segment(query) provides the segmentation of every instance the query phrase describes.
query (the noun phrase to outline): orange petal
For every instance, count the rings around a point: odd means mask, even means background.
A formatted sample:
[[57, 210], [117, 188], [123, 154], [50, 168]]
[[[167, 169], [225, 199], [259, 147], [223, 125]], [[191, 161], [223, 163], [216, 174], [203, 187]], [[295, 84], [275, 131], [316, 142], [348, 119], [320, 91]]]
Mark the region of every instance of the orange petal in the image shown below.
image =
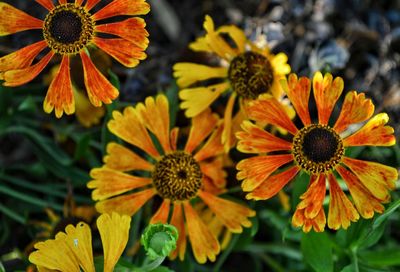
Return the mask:
[[88, 55], [85, 51], [81, 51], [80, 55], [82, 60], [83, 67], [84, 73], [84, 80], [85, 84], [88, 94], [90, 100], [93, 105], [98, 107], [102, 105], [102, 103], [109, 104], [117, 97], [119, 93], [117, 89], [105, 78], [95, 66]]
[[93, 19], [97, 21], [111, 17], [123, 15], [142, 15], [146, 14], [150, 11], [150, 7], [148, 3], [144, 0], [113, 0], [113, 1], [93, 15]]
[[70, 75], [70, 60], [68, 55], [64, 55], [62, 59], [60, 67], [58, 72], [52, 81], [47, 92], [43, 105], [43, 108], [46, 113], [51, 113], [55, 108], [55, 114], [57, 118], [61, 118], [64, 112], [69, 115], [75, 112], [75, 104], [72, 86]]
[[95, 26], [95, 31], [115, 35], [129, 41], [137, 46], [142, 49], [147, 48], [149, 42], [148, 38], [149, 35], [145, 28], [146, 24], [143, 18], [130, 18], [123, 21], [114, 23], [109, 23]]
[[[153, 216], [150, 221], [149, 224], [153, 224], [160, 223], [166, 224], [168, 219], [170, 207], [171, 203], [169, 199], [164, 199], [161, 205], [158, 210]], [[180, 232], [179, 233], [180, 235]]]
[[125, 66], [131, 68], [136, 66], [139, 64], [139, 60], [142, 60], [146, 58], [146, 55], [142, 48], [139, 47], [133, 43], [124, 39], [116, 38], [118, 39], [105, 39], [97, 37], [94, 37], [93, 41], [95, 45], [96, 45], [101, 49]]
[[107, 154], [103, 160], [106, 166], [109, 168], [120, 171], [144, 170], [150, 171], [153, 169], [153, 165], [139, 156], [134, 152], [123, 146], [116, 143], [109, 143], [107, 146]]
[[329, 119], [335, 105], [342, 92], [344, 87], [344, 83], [342, 77], [337, 77], [333, 80], [332, 74], [326, 73], [324, 77], [320, 72], [316, 72], [313, 78], [313, 85], [314, 97], [317, 105], [319, 122], [321, 124], [328, 124]]
[[382, 213], [384, 210], [384, 208], [380, 201], [371, 194], [367, 188], [365, 188], [358, 178], [354, 174], [347, 170], [343, 167], [339, 165], [335, 168], [342, 177], [346, 183], [347, 187], [348, 187], [354, 203], [357, 209], [363, 218], [371, 218], [374, 216], [374, 212]]
[[202, 143], [205, 138], [212, 132], [218, 121], [218, 116], [212, 113], [210, 109], [207, 109], [200, 114], [192, 118], [192, 124], [190, 130], [189, 136], [184, 150], [189, 153], [192, 153], [193, 150]]
[[397, 169], [381, 164], [373, 162], [366, 161], [353, 159], [346, 157], [344, 157], [342, 162], [356, 175], [364, 186], [378, 199], [382, 201], [386, 201], [390, 199], [390, 194], [389, 190], [395, 190], [395, 183], [398, 178], [398, 174]]
[[78, 6], [82, 6], [82, 3], [85, 1], [83, 0], [75, 0], [75, 5]]
[[318, 178], [313, 182], [312, 182], [307, 190], [307, 191], [299, 198], [303, 200], [297, 205], [296, 209], [304, 209], [304, 216], [308, 219], [312, 219], [318, 215], [320, 210], [323, 209], [322, 204], [323, 206], [323, 201], [325, 197], [326, 189], [326, 178], [325, 174], [319, 174]]
[[194, 256], [197, 262], [201, 264], [205, 263], [208, 259], [213, 262], [215, 261], [217, 255], [220, 251], [220, 246], [218, 240], [212, 234], [204, 223], [188, 202], [183, 202], [188, 234], [191, 243]]
[[33, 17], [18, 9], [4, 2], [0, 2], [0, 18], [3, 18], [0, 22], [0, 36], [4, 36], [26, 30], [33, 29], [42, 29], [43, 25], [43, 21]]
[[241, 233], [243, 230], [242, 226], [245, 227], [251, 227], [252, 223], [248, 218], [255, 216], [256, 212], [244, 206], [234, 202], [213, 195], [204, 191], [200, 190], [199, 195], [200, 197], [215, 214], [222, 223], [232, 232], [237, 233]]
[[291, 120], [282, 104], [276, 99], [269, 95], [260, 95], [258, 99], [249, 103], [247, 110], [250, 119], [260, 122], [264, 124], [270, 124], [278, 126], [288, 131], [295, 136], [298, 130]]
[[344, 101], [342, 107], [340, 114], [333, 128], [339, 133], [347, 129], [349, 125], [357, 123], [362, 122], [369, 119], [372, 115], [374, 111], [374, 106], [371, 99], [366, 99], [364, 93], [359, 93], [352, 91], [347, 93]]
[[34, 0], [38, 3], [50, 11], [53, 9], [54, 9], [54, 5], [52, 0]]
[[85, 5], [85, 9], [88, 11], [90, 11], [94, 6], [98, 4], [101, 0], [87, 0], [86, 4]]
[[176, 248], [170, 255], [171, 259], [175, 259], [178, 255], [181, 261], [184, 260], [185, 253], [186, 249], [187, 241], [185, 227], [183, 213], [181, 204], [175, 204], [173, 210], [173, 212], [170, 223], [176, 227], [178, 231], [179, 235]]
[[223, 131], [221, 140], [224, 145], [225, 152], [228, 153], [230, 148], [231, 148], [231, 142], [233, 132], [232, 131], [232, 119], [233, 109], [235, 102], [237, 94], [235, 92], [230, 95], [230, 96], [225, 108], [224, 117], [224, 129]]
[[195, 159], [200, 162], [210, 158], [213, 157], [223, 154], [224, 150], [224, 147], [221, 141], [221, 136], [223, 132], [223, 127], [221, 123], [220, 123], [211, 135], [207, 141], [201, 148], [194, 156]]
[[309, 101], [311, 84], [309, 78], [303, 77], [298, 80], [296, 74], [290, 74], [288, 78], [281, 81], [281, 85], [295, 109], [298, 115], [302, 121], [305, 126], [311, 124], [311, 122], [308, 105]]
[[120, 214], [124, 214], [132, 216], [150, 199], [156, 194], [156, 191], [152, 188], [135, 193], [116, 197], [110, 199], [104, 200], [97, 202], [95, 206], [98, 212], [103, 213], [107, 213], [116, 212]]
[[177, 149], [177, 144], [179, 132], [179, 128], [178, 127], [174, 127], [170, 132], [170, 141], [171, 149], [174, 151], [178, 150]]
[[375, 116], [368, 121], [363, 127], [353, 134], [343, 140], [344, 146], [361, 146], [365, 145], [380, 146], [391, 146], [395, 144], [394, 129], [389, 126], [385, 126], [389, 119], [388, 115], [385, 113], [380, 113]]
[[251, 192], [246, 195], [246, 199], [261, 200], [265, 200], [270, 198], [274, 196], [281, 191], [283, 187], [297, 175], [300, 170], [299, 166], [293, 166], [288, 169], [278, 174], [269, 177], [256, 188]]
[[151, 184], [152, 180], [149, 178], [138, 177], [127, 174], [104, 167], [91, 170], [90, 175], [94, 180], [88, 182], [87, 187], [92, 189], [96, 189], [92, 192], [92, 200], [101, 200], [138, 188]]
[[212, 79], [223, 78], [227, 78], [228, 69], [225, 67], [214, 67], [200, 64], [183, 62], [181, 63], [176, 63], [173, 67], [173, 74], [176, 79], [177, 77], [177, 83], [180, 88], [185, 88], [197, 82]]
[[45, 68], [52, 58], [54, 56], [54, 52], [51, 51], [45, 55], [40, 61], [35, 64], [31, 66], [26, 67], [22, 69], [12, 70], [6, 71], [3, 75], [3, 79], [6, 81], [2, 84], [5, 86], [19, 86], [31, 81], [32, 80]]
[[33, 61], [40, 52], [46, 47], [47, 47], [47, 43], [43, 40], [36, 43], [32, 44], [0, 58], [0, 72], [4, 72], [10, 70], [22, 69], [27, 67], [31, 65]]
[[302, 230], [307, 233], [311, 230], [312, 227], [315, 232], [323, 232], [326, 224], [326, 220], [325, 213], [323, 208], [322, 207], [317, 215], [317, 216], [311, 219], [305, 217], [304, 213], [304, 209], [297, 209], [294, 214], [292, 220], [292, 225], [295, 227], [302, 227]]
[[145, 127], [139, 118], [134, 108], [132, 107], [128, 107], [124, 109], [123, 113], [116, 111], [113, 112], [113, 120], [109, 121], [108, 125], [108, 129], [114, 134], [125, 141], [141, 149], [149, 154], [155, 158], [159, 157], [159, 154], [154, 145]]
[[331, 172], [328, 176], [328, 180], [330, 185], [330, 198], [328, 220], [328, 227], [336, 230], [340, 228], [347, 229], [350, 225], [351, 222], [355, 222], [359, 220], [359, 215], [357, 211], [351, 202], [347, 197], [339, 186], [334, 176]]
[[155, 100], [153, 97], [147, 97], [144, 104], [139, 102], [136, 107], [136, 112], [141, 121], [156, 137], [160, 143], [164, 151], [167, 153], [171, 151], [169, 134], [170, 132], [170, 127], [169, 104], [166, 95], [158, 95]]
[[202, 190], [203, 190], [212, 194], [217, 195], [221, 194], [226, 192], [226, 187], [225, 189], [226, 184], [222, 187], [218, 187], [222, 185], [218, 184], [206, 175], [203, 175], [202, 182]]
[[216, 187], [220, 188], [224, 188], [226, 185], [226, 173], [223, 169], [223, 159], [222, 157], [218, 157], [211, 161], [203, 161], [199, 163], [201, 170], [202, 173], [209, 178]]
[[239, 140], [237, 147], [238, 150], [244, 153], [265, 153], [273, 151], [288, 150], [292, 150], [292, 143], [277, 137], [270, 133], [266, 131], [257, 125], [245, 119], [241, 126], [244, 131], [237, 132], [236, 136]]
[[66, 4], [67, 2], [67, 0], [58, 0], [58, 1], [62, 6], [62, 4]]
[[292, 161], [293, 161], [293, 154], [285, 154], [283, 155], [276, 155], [258, 156], [242, 160], [238, 163], [236, 167], [239, 171], [237, 174], [237, 180], [244, 180], [242, 184], [242, 189], [246, 192], [254, 190], [256, 188], [263, 182], [276, 170], [283, 165]]

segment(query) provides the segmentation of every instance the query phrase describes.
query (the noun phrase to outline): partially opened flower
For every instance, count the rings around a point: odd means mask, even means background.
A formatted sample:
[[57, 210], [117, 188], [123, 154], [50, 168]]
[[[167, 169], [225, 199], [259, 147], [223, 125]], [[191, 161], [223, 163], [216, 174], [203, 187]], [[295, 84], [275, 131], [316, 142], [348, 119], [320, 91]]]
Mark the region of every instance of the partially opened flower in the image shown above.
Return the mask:
[[[270, 93], [279, 100], [283, 92], [279, 83], [280, 79], [290, 72], [290, 67], [287, 63], [287, 57], [284, 53], [272, 54], [268, 47], [260, 48], [248, 40], [242, 30], [233, 25], [220, 27], [216, 30], [211, 16], [206, 16], [204, 24], [206, 35], [198, 39], [190, 45], [191, 50], [207, 52], [216, 55], [219, 61], [218, 66], [211, 66], [193, 63], [178, 63], [174, 65], [174, 75], [180, 88], [179, 96], [183, 101], [180, 107], [184, 109], [186, 116], [191, 117], [196, 116], [205, 110], [223, 94], [227, 93], [229, 97], [224, 114], [224, 130], [221, 141], [225, 144], [225, 150], [229, 150], [234, 142], [234, 136], [232, 132], [236, 131], [235, 124], [240, 124], [244, 114], [247, 102], [256, 98], [262, 93]], [[237, 95], [240, 97], [240, 110], [233, 119], [233, 111]]]
[[[99, 212], [109, 212], [114, 211], [125, 214], [133, 215], [149, 200], [157, 196], [163, 200], [161, 205], [149, 223], [167, 223], [170, 210], [172, 214], [169, 223], [175, 226], [179, 232], [177, 249], [170, 256], [174, 258], [179, 255], [180, 259], [184, 258], [186, 247], [186, 235], [189, 237], [196, 260], [201, 264], [208, 260], [214, 261], [220, 250], [220, 246], [217, 240], [192, 206], [192, 200], [196, 199], [204, 202], [230, 231], [237, 233], [242, 231], [242, 226], [248, 227], [252, 224], [247, 218], [255, 215], [254, 211], [244, 206], [216, 195], [225, 185], [225, 173], [222, 168], [222, 159], [223, 149], [220, 139], [222, 128], [218, 118], [208, 110], [192, 119], [192, 126], [185, 146], [178, 145], [178, 128], [170, 129], [169, 104], [165, 95], [160, 95], [155, 99], [149, 96], [144, 103], [140, 103], [135, 107], [127, 107], [123, 112], [113, 111], [113, 119], [108, 124], [109, 130], [118, 137], [144, 152], [145, 158], [134, 151], [117, 143], [109, 143], [107, 147], [107, 155], [104, 159], [105, 166], [95, 169], [90, 173], [93, 180], [88, 183], [88, 187], [93, 189], [92, 198], [98, 201], [95, 206]], [[156, 148], [155, 140], [160, 147]], [[156, 137], [151, 138], [149, 132]]]
[[[60, 232], [56, 235], [55, 239], [51, 239], [35, 244], [36, 251], [30, 254], [29, 261], [36, 265], [39, 271], [55, 271], [72, 272], [81, 271], [80, 268], [86, 272], [95, 272], [93, 256], [91, 231], [89, 226], [85, 223], [81, 222], [75, 226], [69, 225], [65, 228], [65, 232]], [[125, 248], [128, 241], [130, 224], [131, 219], [129, 216], [113, 213], [111, 214], [102, 214], [97, 220], [97, 225], [102, 241], [104, 256], [104, 271], [109, 272], [114, 271], [114, 268]]]
[[[372, 162], [355, 159], [345, 156], [345, 148], [352, 146], [390, 146], [395, 144], [392, 127], [384, 125], [389, 121], [386, 113], [380, 113], [372, 117], [375, 108], [370, 99], [366, 99], [364, 93], [350, 92], [345, 97], [340, 114], [335, 123], [328, 121], [344, 86], [343, 80], [339, 77], [334, 79], [330, 73], [324, 76], [318, 71], [314, 76], [312, 84], [314, 96], [318, 112], [318, 120], [313, 121], [308, 110], [311, 85], [310, 79], [303, 77], [299, 79], [293, 73], [282, 84], [303, 124], [299, 130], [286, 114], [281, 104], [271, 96], [263, 96], [251, 103], [248, 109], [249, 118], [257, 122], [270, 124], [284, 128], [292, 135], [291, 141], [284, 140], [269, 133], [259, 126], [247, 120], [242, 123], [243, 131], [236, 133], [239, 140], [237, 149], [242, 152], [258, 154], [257, 156], [242, 160], [237, 165], [238, 172], [237, 179], [243, 180], [242, 187], [247, 193], [247, 199], [263, 200], [270, 198], [276, 194], [302, 170], [310, 175], [310, 184], [297, 207], [292, 220], [293, 226], [302, 226], [307, 233], [312, 228], [316, 231], [323, 231], [326, 224], [326, 219], [323, 204], [326, 192], [326, 183], [329, 184], [330, 197], [328, 219], [328, 227], [332, 229], [347, 228], [351, 222], [357, 221], [360, 215], [364, 218], [372, 218], [375, 212], [381, 213], [385, 209], [382, 204], [390, 200], [390, 190], [394, 189], [398, 174], [395, 168]], [[335, 174], [336, 172], [342, 177], [352, 197], [352, 201], [348, 198], [339, 185]], [[350, 125], [367, 121], [358, 131], [351, 133], [348, 129]]]
[[[91, 46], [96, 46], [127, 67], [134, 67], [147, 56], [144, 52], [148, 45], [147, 33], [144, 20], [136, 17], [129, 18], [119, 22], [101, 24], [102, 20], [121, 15], [131, 16], [147, 14], [151, 7], [143, 0], [114, 0], [103, 8], [92, 14], [91, 9], [102, 0], [89, 0], [83, 5], [84, 0], [75, 0], [74, 3], [69, 3], [65, 0], [59, 0], [56, 6], [52, 0], [34, 0], [49, 11], [43, 21], [33, 17], [4, 2], [0, 2], [0, 18], [8, 18], [0, 21], [0, 37], [27, 30], [40, 29], [43, 33], [43, 40], [37, 42], [0, 58], [0, 79], [5, 81], [2, 85], [9, 86], [19, 86], [31, 81], [43, 70], [55, 55], [60, 55], [62, 58], [59, 70], [49, 87], [43, 106], [45, 112], [50, 113], [54, 109], [57, 117], [61, 117], [63, 113], [72, 114], [75, 110], [75, 103], [70, 76], [70, 57], [79, 54], [83, 65], [84, 80], [89, 99], [94, 106], [100, 106], [104, 103], [111, 103], [118, 95], [118, 90], [101, 74], [92, 61], [87, 48]], [[46, 48], [48, 52], [38, 62], [32, 64], [36, 57]], [[110, 34], [115, 37], [101, 37], [101, 33]]]

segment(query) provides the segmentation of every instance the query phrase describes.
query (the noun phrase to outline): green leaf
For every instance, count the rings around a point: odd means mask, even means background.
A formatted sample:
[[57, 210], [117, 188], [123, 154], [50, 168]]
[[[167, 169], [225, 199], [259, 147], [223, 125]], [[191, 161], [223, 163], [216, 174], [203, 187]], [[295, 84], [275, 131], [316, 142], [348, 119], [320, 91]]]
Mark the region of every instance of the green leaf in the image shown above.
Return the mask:
[[355, 270], [354, 264], [351, 264], [343, 268], [340, 272], [354, 272]]
[[387, 210], [382, 214], [376, 217], [372, 226], [373, 229], [376, 229], [380, 227], [380, 225], [384, 223], [392, 213], [396, 211], [400, 206], [400, 199], [396, 200], [398, 201], [393, 202]]
[[395, 266], [400, 265], [400, 247], [395, 247], [397, 248], [392, 248], [376, 251], [378, 250], [372, 251], [368, 251], [360, 252], [359, 254], [360, 260], [364, 263], [368, 265], [382, 267], [391, 266]]
[[300, 197], [306, 190], [308, 186], [310, 180], [310, 176], [307, 173], [303, 172], [299, 172], [301, 173], [297, 175], [295, 179], [292, 183], [293, 184], [292, 199], [291, 197], [292, 203], [292, 207], [293, 209], [297, 206], [300, 201]]
[[175, 126], [176, 121], [176, 117], [179, 110], [179, 104], [178, 91], [179, 91], [178, 87], [174, 81], [174, 83], [170, 85], [166, 91], [166, 95], [168, 99], [169, 103], [170, 124], [170, 126], [171, 128]]
[[303, 255], [304, 260], [317, 272], [328, 272], [333, 271], [333, 265], [332, 244], [326, 232], [317, 233], [313, 231], [309, 233], [304, 233], [301, 242], [301, 248]]

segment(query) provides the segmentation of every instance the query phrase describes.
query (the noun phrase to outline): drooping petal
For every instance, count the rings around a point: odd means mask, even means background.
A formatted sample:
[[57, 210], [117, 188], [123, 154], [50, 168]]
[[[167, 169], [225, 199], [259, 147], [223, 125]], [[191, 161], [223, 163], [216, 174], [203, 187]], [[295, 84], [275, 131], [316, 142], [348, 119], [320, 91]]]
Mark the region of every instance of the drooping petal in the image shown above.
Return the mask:
[[[152, 224], [161, 223], [166, 224], [168, 219], [171, 203], [172, 202], [168, 199], [164, 199], [161, 205], [155, 214], [154, 214], [149, 223]], [[179, 233], [180, 235], [180, 232]]]
[[218, 116], [212, 113], [210, 109], [208, 109], [203, 112], [192, 119], [192, 124], [190, 130], [188, 139], [186, 145], [184, 149], [186, 152], [190, 153], [198, 147], [204, 140], [212, 132], [218, 121]]
[[169, 106], [167, 98], [165, 95], [158, 95], [155, 100], [153, 97], [147, 97], [144, 104], [139, 102], [136, 107], [136, 112], [141, 121], [156, 137], [160, 143], [163, 149], [167, 153], [171, 151], [170, 140], [169, 135], [170, 129], [170, 125]]
[[177, 83], [180, 88], [185, 88], [199, 81], [202, 81], [214, 78], [226, 78], [228, 73], [228, 69], [224, 67], [212, 67], [205, 65], [198, 64], [192, 63], [178, 63], [173, 66], [174, 73], [173, 74], [176, 79], [177, 77]]
[[277, 100], [273, 97], [269, 95], [260, 95], [258, 99], [249, 103], [247, 110], [250, 119], [260, 122], [263, 124], [270, 124], [278, 126], [286, 130], [295, 136], [298, 130], [291, 120], [282, 104]]
[[218, 240], [212, 234], [204, 223], [195, 211], [187, 201], [183, 203], [184, 208], [184, 212], [186, 220], [188, 234], [191, 244], [194, 256], [198, 263], [202, 264], [206, 262], [208, 258], [212, 262], [216, 260], [216, 256], [220, 251], [220, 246]]
[[394, 129], [390, 126], [385, 125], [389, 119], [388, 115], [385, 113], [380, 113], [375, 116], [368, 121], [363, 127], [353, 134], [346, 138], [345, 138], [343, 142], [344, 146], [362, 146], [366, 145], [379, 146], [391, 146], [395, 144]]
[[115, 135], [127, 142], [141, 149], [149, 154], [155, 158], [159, 157], [159, 154], [154, 145], [144, 125], [140, 120], [137, 114], [135, 109], [132, 107], [126, 107], [122, 113], [118, 111], [113, 111], [113, 120], [109, 121], [108, 126], [109, 130]]
[[155, 167], [149, 162], [145, 160], [132, 151], [125, 147], [116, 143], [109, 143], [107, 146], [107, 154], [103, 160], [106, 166], [109, 168], [119, 171], [145, 170], [150, 171]]
[[236, 167], [239, 171], [237, 174], [237, 180], [243, 180], [242, 187], [243, 191], [248, 192], [253, 190], [259, 186], [263, 182], [276, 170], [283, 165], [292, 161], [293, 161], [293, 154], [285, 154], [281, 155], [262, 155], [245, 159], [239, 162]]
[[340, 228], [347, 229], [350, 225], [351, 222], [356, 222], [359, 218], [359, 214], [352, 203], [344, 193], [337, 183], [336, 179], [332, 173], [328, 174], [328, 179], [330, 187], [330, 198], [328, 218], [328, 227], [336, 230]]
[[184, 260], [187, 242], [184, 219], [182, 208], [182, 204], [178, 203], [174, 205], [173, 212], [170, 223], [176, 227], [178, 231], [179, 235], [176, 248], [170, 255], [171, 259], [175, 259], [178, 255], [181, 261]]
[[263, 200], [269, 199], [274, 196], [283, 189], [283, 187], [297, 175], [300, 170], [299, 166], [293, 166], [288, 169], [278, 174], [269, 177], [256, 188], [251, 192], [246, 195], [246, 199]]
[[224, 145], [225, 153], [228, 153], [231, 147], [231, 141], [233, 132], [232, 129], [232, 121], [233, 109], [237, 95], [236, 91], [230, 95], [230, 96], [226, 105], [224, 114], [223, 125], [223, 130], [221, 140]]
[[70, 75], [70, 60], [68, 55], [63, 56], [59, 70], [55, 77], [53, 79], [50, 85], [48, 90], [43, 104], [43, 108], [46, 113], [50, 113], [55, 109], [55, 114], [57, 118], [61, 118], [64, 112], [69, 115], [75, 112], [75, 104], [72, 86]]
[[75, 100], [75, 111], [76, 117], [82, 126], [88, 128], [93, 126], [99, 124], [101, 120], [105, 114], [105, 107], [96, 107], [92, 105], [86, 93], [80, 90], [78, 90], [72, 86]]
[[307, 190], [307, 191], [299, 198], [303, 200], [297, 205], [296, 209], [304, 209], [304, 216], [308, 219], [312, 219], [317, 216], [320, 210], [323, 209], [322, 205], [325, 197], [326, 191], [326, 174], [319, 174], [316, 180], [312, 182]]
[[199, 87], [193, 88], [183, 89], [179, 91], [179, 97], [184, 101], [180, 105], [181, 108], [185, 110], [185, 115], [190, 118], [196, 116], [208, 108], [223, 92], [229, 88], [229, 83], [227, 82], [217, 84], [204, 87]]
[[194, 156], [194, 157], [198, 162], [203, 161], [212, 157], [215, 157], [224, 153], [224, 147], [222, 142], [221, 141], [221, 136], [223, 131], [223, 127], [221, 123], [220, 123], [210, 136], [207, 141]]
[[26, 67], [22, 69], [12, 70], [6, 71], [3, 75], [3, 79], [6, 81], [2, 84], [5, 86], [19, 86], [29, 82], [35, 78], [47, 65], [50, 61], [54, 55], [54, 52], [51, 51], [45, 55], [40, 61], [35, 64], [31, 66]]
[[43, 270], [45, 271], [52, 270], [69, 272], [73, 272], [80, 271], [79, 264], [77, 258], [71, 249], [68, 245], [66, 241], [67, 237], [65, 233], [61, 232], [56, 235], [55, 239], [50, 239], [43, 242], [39, 242], [34, 245], [34, 249], [38, 249], [29, 255], [29, 261], [34, 264], [38, 266], [49, 270]]
[[342, 107], [340, 114], [333, 128], [339, 133], [347, 129], [349, 125], [357, 123], [362, 122], [369, 119], [372, 115], [374, 111], [374, 106], [371, 99], [366, 99], [364, 93], [359, 93], [352, 91], [347, 93], [344, 101]]
[[310, 80], [305, 77], [300, 78], [299, 81], [295, 74], [290, 74], [287, 80], [285, 79], [281, 81], [281, 85], [300, 118], [305, 126], [311, 124], [311, 120], [308, 106], [310, 94], [311, 86]]
[[104, 255], [104, 272], [110, 272], [114, 271], [114, 267], [116, 263], [117, 263], [125, 248], [129, 238], [129, 231], [130, 227], [131, 217], [126, 215], [120, 215], [116, 213], [110, 214], [103, 214], [98, 218], [96, 223], [101, 237]]
[[311, 229], [311, 228], [316, 232], [323, 232], [325, 228], [326, 223], [326, 219], [324, 210], [322, 207], [317, 215], [317, 216], [311, 219], [310, 218], [306, 218], [304, 214], [306, 210], [302, 209], [297, 209], [294, 214], [292, 220], [292, 225], [295, 227], [302, 227], [303, 232], [308, 233]]
[[223, 169], [223, 159], [222, 157], [218, 157], [213, 160], [209, 162], [210, 161], [203, 161], [199, 163], [201, 170], [202, 173], [209, 178], [216, 187], [220, 188], [224, 188], [226, 185], [226, 180], [225, 178], [227, 174], [226, 173]]
[[4, 36], [15, 33], [31, 29], [42, 29], [43, 25], [43, 21], [33, 17], [22, 11], [4, 2], [0, 2], [0, 18], [3, 18], [0, 21], [0, 36]]
[[377, 198], [372, 195], [370, 191], [366, 188], [364, 186], [357, 177], [357, 176], [347, 170], [343, 167], [339, 165], [335, 168], [342, 177], [346, 183], [347, 187], [348, 187], [354, 203], [361, 216], [366, 219], [374, 217], [374, 212], [382, 213], [384, 211], [384, 207]]
[[92, 192], [92, 200], [101, 200], [106, 199], [113, 196], [121, 194], [125, 192], [151, 184], [152, 181], [151, 178], [138, 177], [127, 174], [111, 169], [104, 167], [91, 170], [90, 175], [94, 180], [88, 182], [87, 187], [92, 189], [96, 189]]
[[27, 67], [31, 65], [33, 61], [40, 52], [47, 46], [46, 42], [43, 40], [30, 45], [29, 45], [10, 54], [4, 56], [0, 58], [0, 72], [4, 72], [9, 70], [13, 70], [22, 69]]
[[50, 11], [53, 9], [54, 9], [54, 5], [52, 0], [34, 0], [38, 3]]
[[80, 54], [82, 61], [84, 73], [84, 78], [85, 86], [87, 90], [88, 94], [90, 100], [93, 105], [98, 107], [102, 105], [102, 103], [109, 104], [119, 95], [118, 91], [105, 77], [95, 66], [85, 51], [83, 50]]
[[88, 11], [90, 11], [94, 6], [98, 4], [101, 0], [87, 0], [86, 4], [85, 5], [85, 9]]
[[318, 113], [319, 123], [324, 125], [328, 124], [329, 119], [332, 112], [336, 103], [342, 92], [344, 87], [344, 83], [342, 77], [337, 77], [333, 80], [332, 75], [328, 73], [323, 76], [320, 72], [316, 72], [313, 78], [313, 85], [314, 97], [317, 105]]
[[95, 272], [94, 261], [93, 262], [92, 240], [91, 231], [89, 226], [85, 223], [81, 222], [74, 227], [73, 225], [68, 225], [65, 230], [67, 235], [66, 241], [73, 252], [79, 261], [80, 266], [82, 267], [84, 272]]
[[132, 15], [130, 16], [139, 15], [143, 15], [147, 14], [150, 10], [150, 5], [144, 0], [113, 0], [113, 1], [93, 15], [93, 18], [95, 21], [105, 19], [111, 17], [123, 15]]
[[98, 212], [105, 213], [116, 212], [120, 214], [124, 214], [132, 216], [134, 214], [150, 199], [156, 194], [156, 191], [152, 188], [135, 193], [121, 196], [120, 196], [109, 199], [104, 200], [97, 202], [95, 206]]
[[290, 150], [292, 149], [292, 143], [277, 137], [270, 133], [266, 131], [257, 125], [245, 119], [241, 126], [244, 131], [237, 132], [236, 136], [239, 140], [237, 145], [237, 149], [243, 153], [253, 153], [257, 154], [266, 152], [265, 153], [273, 151]]
[[123, 21], [114, 23], [110, 23], [98, 25], [96, 25], [95, 30], [99, 32], [115, 35], [129, 41], [134, 44], [138, 47], [142, 49], [147, 48], [149, 42], [148, 37], [149, 35], [145, 28], [146, 24], [143, 18], [130, 18]]
[[381, 164], [374, 162], [360, 160], [344, 157], [342, 161], [359, 179], [364, 186], [378, 199], [382, 201], [387, 201], [390, 197], [390, 190], [395, 190], [395, 183], [398, 178], [398, 172], [396, 168], [391, 167]]
[[114, 58], [122, 64], [127, 67], [132, 68], [138, 65], [140, 60], [144, 60], [147, 56], [143, 49], [144, 48], [139, 47], [135, 44], [127, 40], [118, 38], [112, 39], [105, 39], [97, 37], [93, 37], [93, 43], [108, 54]]
[[244, 230], [242, 227], [250, 227], [252, 223], [248, 218], [256, 215], [255, 211], [237, 203], [218, 197], [204, 191], [200, 190], [199, 192], [199, 196], [216, 215], [223, 224], [232, 232], [236, 233], [240, 233]]

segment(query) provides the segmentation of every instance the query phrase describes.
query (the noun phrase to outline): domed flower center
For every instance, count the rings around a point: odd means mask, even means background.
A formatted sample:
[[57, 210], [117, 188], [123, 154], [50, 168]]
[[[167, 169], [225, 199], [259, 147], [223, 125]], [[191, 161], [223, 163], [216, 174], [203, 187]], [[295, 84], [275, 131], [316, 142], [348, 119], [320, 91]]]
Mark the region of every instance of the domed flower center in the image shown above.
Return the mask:
[[199, 165], [191, 154], [180, 151], [173, 152], [175, 153], [165, 155], [161, 160], [156, 163], [155, 168], [152, 174], [153, 183], [158, 193], [162, 198], [174, 201], [181, 201], [188, 200], [196, 196], [198, 191], [202, 185], [202, 173]]
[[344, 149], [342, 141], [339, 135], [329, 126], [317, 124], [312, 124], [300, 130], [293, 139], [293, 153], [296, 162], [304, 171], [315, 174], [331, 171], [340, 161], [344, 153]]
[[43, 35], [50, 48], [57, 53], [62, 54], [77, 54], [90, 42], [94, 34], [94, 22], [89, 13], [85, 11], [83, 7], [79, 7], [71, 3], [56, 6], [45, 18], [43, 30]]
[[246, 52], [239, 55], [231, 61], [228, 72], [228, 77], [234, 91], [244, 98], [251, 99], [256, 99], [258, 95], [270, 91], [274, 78], [272, 66], [267, 58], [260, 54], [252, 52]]

